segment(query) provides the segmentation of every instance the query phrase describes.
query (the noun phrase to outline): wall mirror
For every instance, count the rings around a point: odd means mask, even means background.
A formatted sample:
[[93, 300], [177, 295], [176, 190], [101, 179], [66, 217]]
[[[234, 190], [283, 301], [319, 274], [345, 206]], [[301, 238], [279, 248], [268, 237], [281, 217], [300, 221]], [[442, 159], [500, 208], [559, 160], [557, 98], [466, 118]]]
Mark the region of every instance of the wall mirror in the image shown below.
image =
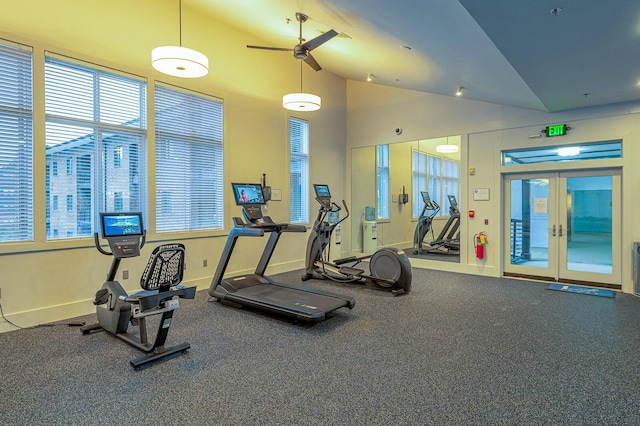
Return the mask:
[[459, 262], [460, 239], [459, 235], [460, 161], [460, 135], [438, 138], [377, 145], [352, 149], [351, 156], [352, 185], [351, 190], [351, 248], [352, 252], [373, 253], [378, 248], [391, 246], [404, 250], [409, 257], [452, 262]]

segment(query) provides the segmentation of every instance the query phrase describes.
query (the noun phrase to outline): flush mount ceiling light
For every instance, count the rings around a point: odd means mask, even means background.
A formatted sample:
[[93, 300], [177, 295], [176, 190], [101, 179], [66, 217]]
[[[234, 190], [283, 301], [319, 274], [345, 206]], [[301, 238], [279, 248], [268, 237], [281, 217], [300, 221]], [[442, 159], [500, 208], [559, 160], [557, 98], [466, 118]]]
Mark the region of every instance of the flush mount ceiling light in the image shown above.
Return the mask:
[[163, 46], [152, 49], [152, 66], [157, 70], [168, 75], [185, 78], [197, 78], [207, 75], [209, 66], [208, 58], [200, 52], [186, 47], [182, 47], [182, 0], [179, 1], [180, 40], [180, 46]]
[[580, 154], [580, 148], [578, 147], [563, 147], [558, 149], [558, 155], [562, 157], [576, 156], [576, 155]]
[[321, 98], [316, 95], [302, 92], [302, 61], [300, 61], [300, 92], [287, 94], [283, 96], [283, 107], [288, 110], [297, 111], [315, 111], [321, 109]]

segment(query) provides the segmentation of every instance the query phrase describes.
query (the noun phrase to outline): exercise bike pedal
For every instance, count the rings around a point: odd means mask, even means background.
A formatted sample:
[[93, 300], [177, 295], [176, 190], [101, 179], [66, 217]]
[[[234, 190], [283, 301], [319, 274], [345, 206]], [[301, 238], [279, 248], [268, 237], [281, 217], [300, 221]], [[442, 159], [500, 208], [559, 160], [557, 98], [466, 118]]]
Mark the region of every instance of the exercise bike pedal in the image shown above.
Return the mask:
[[346, 266], [339, 268], [339, 272], [346, 275], [360, 275], [366, 272], [362, 269], [355, 268]]

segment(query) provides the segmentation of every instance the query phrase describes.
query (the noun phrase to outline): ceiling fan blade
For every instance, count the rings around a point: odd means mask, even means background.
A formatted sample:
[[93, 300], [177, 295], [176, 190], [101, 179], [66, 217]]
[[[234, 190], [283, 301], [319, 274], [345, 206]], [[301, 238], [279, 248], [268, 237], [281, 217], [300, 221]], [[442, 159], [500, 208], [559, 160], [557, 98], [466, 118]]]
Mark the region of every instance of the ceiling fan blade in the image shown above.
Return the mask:
[[318, 71], [322, 70], [321, 66], [318, 63], [313, 56], [309, 53], [307, 53], [307, 57], [303, 60], [316, 71]]
[[311, 40], [308, 41], [301, 45], [305, 50], [310, 51], [318, 47], [329, 40], [338, 35], [338, 33], [332, 29], [328, 31]]
[[249, 48], [265, 50], [285, 51], [293, 51], [293, 49], [291, 48], [282, 48], [274, 47], [260, 46], [252, 45], [248, 45], [245, 47]]

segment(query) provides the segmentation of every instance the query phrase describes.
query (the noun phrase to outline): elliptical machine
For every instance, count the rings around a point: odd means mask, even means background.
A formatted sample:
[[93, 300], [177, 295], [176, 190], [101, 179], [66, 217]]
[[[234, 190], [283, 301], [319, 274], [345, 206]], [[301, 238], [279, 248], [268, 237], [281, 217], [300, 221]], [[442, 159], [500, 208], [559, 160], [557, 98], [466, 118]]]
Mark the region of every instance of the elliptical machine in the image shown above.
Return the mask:
[[423, 250], [423, 241], [426, 235], [431, 231], [433, 241], [435, 239], [432, 226], [433, 218], [436, 216], [440, 209], [438, 204], [430, 199], [429, 193], [425, 191], [421, 191], [421, 195], [424, 203], [423, 209], [419, 217], [414, 234], [414, 254], [422, 254]]
[[[184, 267], [184, 245], [178, 243], [161, 245], [155, 248], [146, 267], [140, 282], [143, 290], [129, 296], [119, 282], [115, 280], [120, 262], [123, 258], [137, 257], [145, 243], [146, 233], [142, 227], [142, 213], [100, 213], [102, 236], [109, 243], [110, 251], [104, 250], [100, 244], [98, 233], [94, 233], [94, 242], [98, 252], [114, 257], [105, 282], [97, 292], [93, 303], [96, 307], [98, 322], [81, 327], [83, 335], [103, 329], [147, 354], [130, 361], [130, 365], [134, 368], [178, 352], [184, 352], [190, 348], [190, 344], [182, 343], [168, 348], [164, 346], [174, 311], [179, 308], [178, 298], [194, 299], [197, 287], [186, 287], [179, 285], [182, 279]], [[146, 324], [146, 318], [161, 314], [154, 342], [149, 342]], [[134, 334], [127, 331], [130, 323], [138, 326], [138, 333]]]
[[[408, 258], [404, 252], [395, 248], [387, 247], [377, 250], [374, 254], [360, 257], [352, 256], [330, 262], [329, 257], [331, 236], [336, 226], [349, 217], [349, 212], [344, 199], [342, 202], [346, 215], [335, 223], [331, 224], [327, 220], [329, 214], [338, 212], [343, 209], [332, 201], [328, 185], [320, 184], [314, 184], [316, 199], [320, 203], [320, 208], [307, 244], [305, 275], [301, 278], [305, 281], [311, 279], [328, 279], [335, 282], [361, 284], [374, 289], [388, 291], [395, 295], [407, 293], [411, 290], [412, 275], [411, 266]], [[364, 269], [357, 268], [358, 264], [366, 260], [369, 260], [369, 274], [366, 274]]]

